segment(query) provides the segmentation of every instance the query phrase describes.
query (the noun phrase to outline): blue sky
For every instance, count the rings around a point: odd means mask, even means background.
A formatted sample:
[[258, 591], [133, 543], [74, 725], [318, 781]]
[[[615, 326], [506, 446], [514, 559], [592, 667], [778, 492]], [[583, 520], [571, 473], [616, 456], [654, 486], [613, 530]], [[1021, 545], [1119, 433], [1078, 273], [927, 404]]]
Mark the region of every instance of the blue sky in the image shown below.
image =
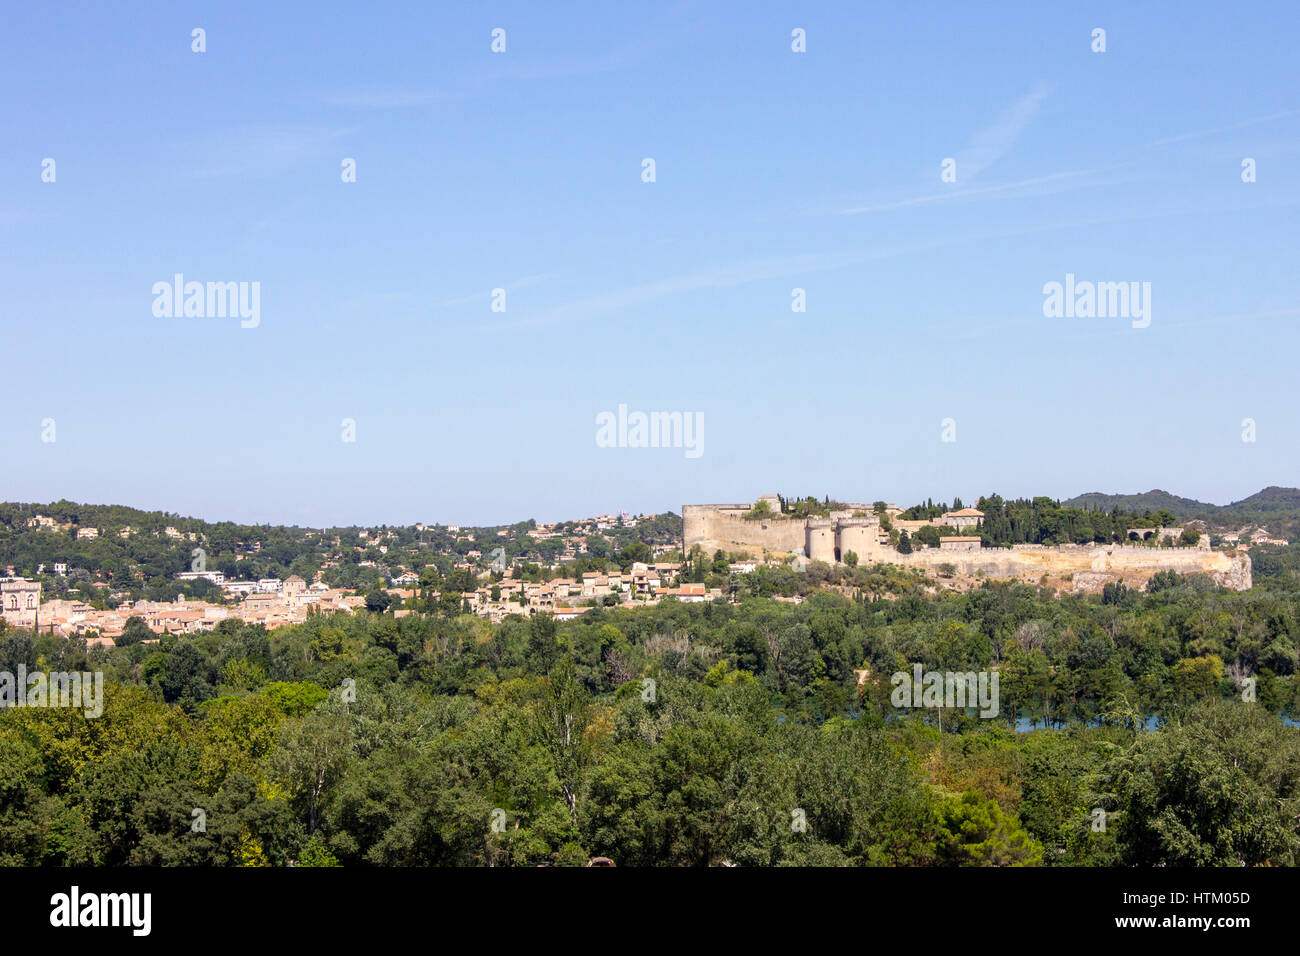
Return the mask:
[[[47, 5], [8, 9], [0, 50], [5, 135], [0, 138], [1, 321], [8, 347], [0, 385], [5, 455], [0, 499], [118, 503], [218, 519], [323, 524], [550, 520], [615, 510], [662, 511], [692, 502], [750, 500], [765, 491], [890, 501], [1163, 489], [1221, 503], [1300, 478], [1296, 390], [1300, 279], [1296, 266], [1300, 139], [1294, 3], [1259, 3], [1231, 16], [1212, 3], [922, 4], [675, 4], [476, 4], [461, 12], [426, 3], [294, 6], [225, 2]], [[155, 318], [151, 286], [178, 273], [190, 280], [260, 282], [260, 325], [245, 330], [236, 318]], [[1070, 273], [1087, 280], [1151, 282], [1151, 321], [1043, 317], [1043, 286]], [[618, 408], [702, 413], [703, 450], [597, 447], [595, 417]], [[957, 183], [940, 182], [943, 159], [956, 159]], [[792, 288], [806, 289], [807, 312], [791, 312]], [[806, 30], [807, 53], [791, 52], [792, 29]], [[342, 159], [356, 159], [357, 182], [341, 182]], [[491, 289], [506, 288], [506, 312], [491, 311]], [[193, 28], [206, 30], [206, 53], [191, 52]], [[1243, 158], [1256, 160], [1257, 182], [1242, 183]], [[1095, 27], [1106, 29], [1106, 53], [1091, 52]], [[495, 27], [506, 30], [506, 52], [490, 52]], [[342, 419], [356, 420], [356, 442], [341, 441]], [[943, 419], [956, 421], [956, 442], [940, 441]], [[642, 182], [643, 158], [656, 160], [656, 182]], [[56, 160], [56, 182], [41, 182], [45, 157]], [[1243, 419], [1256, 422], [1256, 442], [1242, 442]]]

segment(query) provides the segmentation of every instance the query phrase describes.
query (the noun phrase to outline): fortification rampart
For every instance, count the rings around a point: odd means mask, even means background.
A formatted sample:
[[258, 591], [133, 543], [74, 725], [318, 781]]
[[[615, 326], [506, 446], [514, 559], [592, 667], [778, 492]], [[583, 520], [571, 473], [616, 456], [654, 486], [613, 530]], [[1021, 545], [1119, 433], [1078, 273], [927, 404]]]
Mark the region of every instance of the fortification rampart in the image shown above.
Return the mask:
[[794, 551], [803, 553], [805, 546], [805, 524], [804, 520], [779, 517], [751, 520], [741, 517], [752, 509], [752, 504], [735, 505], [683, 505], [684, 542], [687, 553], [697, 543], [707, 554], [719, 550], [727, 552], [748, 552], [755, 557], [762, 557], [766, 554], [788, 554]]
[[1018, 546], [1011, 548], [986, 548], [969, 552], [945, 552], [928, 549], [905, 555], [893, 554], [886, 560], [905, 566], [937, 571], [941, 565], [950, 565], [960, 574], [973, 575], [981, 572], [989, 577], [1037, 579], [1043, 575], [1058, 576], [1083, 573], [1090, 580], [1118, 579], [1130, 574], [1145, 578], [1158, 571], [1172, 570], [1178, 573], [1207, 573], [1217, 584], [1239, 590], [1252, 587], [1252, 569], [1249, 556], [1243, 552], [1233, 554], [1196, 548], [1155, 548], [1122, 545], [1068, 546]]
[[1044, 575], [1076, 578], [1091, 585], [1128, 576], [1140, 580], [1158, 571], [1171, 570], [1180, 573], [1207, 573], [1219, 585], [1241, 590], [1252, 587], [1252, 565], [1246, 552], [1211, 551], [1206, 547], [1153, 547], [1142, 545], [1019, 545], [1009, 548], [982, 548], [966, 552], [925, 548], [904, 555], [880, 540], [879, 521], [873, 517], [791, 519], [778, 517], [750, 520], [741, 517], [754, 507], [748, 504], [728, 505], [688, 505], [683, 507], [685, 550], [699, 544], [705, 551], [746, 552], [756, 557], [801, 553], [814, 561], [841, 562], [849, 550], [857, 554], [860, 564], [891, 563], [926, 571], [938, 571], [946, 564], [958, 574], [1036, 580]]

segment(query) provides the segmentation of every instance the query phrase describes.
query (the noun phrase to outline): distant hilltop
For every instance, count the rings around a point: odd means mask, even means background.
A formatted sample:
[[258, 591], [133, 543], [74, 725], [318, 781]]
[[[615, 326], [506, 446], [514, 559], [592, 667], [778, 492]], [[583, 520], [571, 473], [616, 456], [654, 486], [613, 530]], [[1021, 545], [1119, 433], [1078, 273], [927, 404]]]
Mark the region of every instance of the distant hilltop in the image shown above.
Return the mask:
[[1218, 505], [1178, 496], [1159, 489], [1137, 494], [1106, 494], [1092, 491], [1061, 502], [1063, 506], [1109, 510], [1116, 507], [1131, 512], [1167, 510], [1181, 521], [1202, 521], [1212, 528], [1228, 530], [1251, 530], [1267, 528], [1270, 533], [1293, 540], [1300, 537], [1300, 488], [1270, 486], [1248, 497], [1226, 505]]

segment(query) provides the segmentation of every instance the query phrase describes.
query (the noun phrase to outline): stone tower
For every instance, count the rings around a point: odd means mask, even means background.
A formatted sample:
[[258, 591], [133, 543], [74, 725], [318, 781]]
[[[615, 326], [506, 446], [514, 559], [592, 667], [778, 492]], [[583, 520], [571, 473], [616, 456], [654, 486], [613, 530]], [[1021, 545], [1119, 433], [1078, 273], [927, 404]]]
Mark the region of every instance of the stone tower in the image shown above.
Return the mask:
[[836, 549], [835, 522], [829, 518], [809, 518], [805, 524], [805, 552], [810, 560], [834, 564], [837, 558]]
[[872, 517], [851, 517], [838, 520], [838, 527], [836, 556], [838, 560], [843, 561], [846, 554], [852, 550], [863, 562], [878, 551], [878, 537], [879, 519]]

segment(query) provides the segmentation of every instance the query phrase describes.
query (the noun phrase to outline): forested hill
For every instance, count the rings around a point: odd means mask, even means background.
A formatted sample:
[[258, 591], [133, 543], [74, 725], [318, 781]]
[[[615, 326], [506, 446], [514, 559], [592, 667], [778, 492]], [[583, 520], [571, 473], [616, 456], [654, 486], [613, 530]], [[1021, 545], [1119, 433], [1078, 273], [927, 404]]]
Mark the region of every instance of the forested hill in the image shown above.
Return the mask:
[[1158, 489], [1154, 489], [1145, 493], [1135, 494], [1110, 494], [1091, 492], [1079, 495], [1061, 503], [1065, 506], [1109, 511], [1117, 507], [1122, 511], [1139, 513], [1164, 509], [1182, 519], [1198, 517], [1207, 510], [1215, 510], [1219, 506], [1183, 497]]
[[[313, 526], [258, 524], [242, 524], [226, 521], [211, 522], [164, 511], [149, 511], [121, 505], [85, 504], [64, 500], [48, 503], [0, 502], [0, 528], [25, 529], [37, 515], [52, 518], [57, 526], [94, 527], [102, 531], [114, 531], [129, 527], [136, 531], [163, 532], [168, 526], [182, 533], [209, 534], [222, 528], [253, 541], [282, 537], [297, 538], [325, 531], [332, 535], [350, 532], [389, 530], [400, 530], [402, 526], [381, 525], [369, 526], [356, 525], [321, 528]], [[650, 537], [679, 538], [681, 533], [681, 517], [671, 512], [658, 515], [638, 516], [645, 535]], [[487, 526], [458, 526], [462, 533], [493, 533], [503, 530], [526, 532], [537, 528], [538, 522], [530, 520]], [[578, 519], [554, 524], [555, 531], [579, 530], [580, 525], [593, 523], [595, 519]], [[431, 523], [427, 528], [431, 532], [458, 527]], [[423, 525], [404, 526], [423, 529]]]
[[1203, 520], [1216, 528], [1235, 529], [1245, 525], [1266, 525], [1271, 532], [1288, 537], [1300, 535], [1300, 488], [1271, 486], [1237, 502], [1222, 506], [1181, 497], [1158, 488], [1141, 494], [1106, 494], [1094, 492], [1080, 495], [1062, 503], [1067, 506], [1108, 510], [1116, 507], [1129, 512], [1155, 511], [1164, 508], [1183, 521], [1197, 519]]

